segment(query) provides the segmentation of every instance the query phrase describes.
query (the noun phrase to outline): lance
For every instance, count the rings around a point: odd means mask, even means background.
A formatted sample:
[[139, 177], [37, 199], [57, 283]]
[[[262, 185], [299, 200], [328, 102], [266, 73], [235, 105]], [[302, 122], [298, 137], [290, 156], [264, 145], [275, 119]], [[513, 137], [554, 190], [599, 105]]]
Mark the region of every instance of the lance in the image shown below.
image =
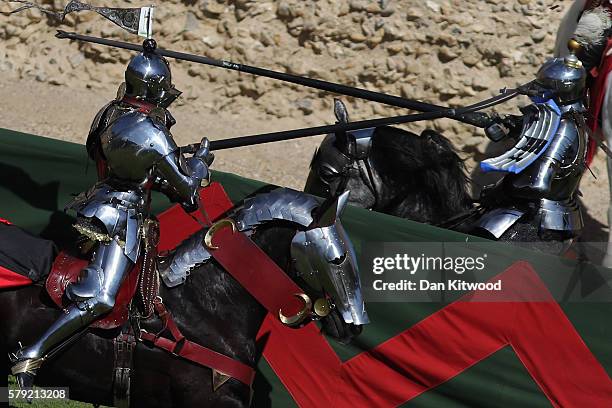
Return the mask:
[[[401, 97], [349, 86], [321, 80], [266, 69], [213, 58], [157, 48], [155, 52], [165, 57], [197, 63], [236, 71], [283, 81], [333, 93], [367, 100], [392, 106], [410, 109], [419, 112], [431, 112], [450, 109], [450, 108]], [[107, 39], [58, 30], [56, 37], [62, 39], [67, 39], [92, 43], [134, 51], [143, 51], [142, 45]], [[446, 117], [481, 128], [490, 127], [494, 122], [490, 115], [480, 112], [467, 112], [448, 116]]]
[[[496, 105], [504, 102], [515, 97], [520, 94], [520, 87], [515, 90], [504, 90], [501, 94], [469, 106], [455, 109], [446, 109], [430, 112], [359, 121], [314, 127], [252, 135], [212, 141], [210, 144], [210, 150], [221, 150], [233, 148], [294, 139], [339, 132], [345, 132], [363, 129], [374, 128], [382, 126], [402, 124], [419, 121], [436, 119], [444, 117], [450, 117], [470, 113]], [[186, 153], [194, 153], [200, 146], [199, 142], [182, 147], [181, 150]]]

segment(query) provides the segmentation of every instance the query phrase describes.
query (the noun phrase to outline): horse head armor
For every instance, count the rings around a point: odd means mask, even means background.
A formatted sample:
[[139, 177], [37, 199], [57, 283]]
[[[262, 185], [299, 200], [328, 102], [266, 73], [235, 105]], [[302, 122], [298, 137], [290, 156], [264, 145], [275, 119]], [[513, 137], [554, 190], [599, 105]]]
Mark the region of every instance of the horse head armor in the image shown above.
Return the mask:
[[[361, 325], [369, 322], [362, 295], [359, 272], [355, 252], [350, 240], [339, 219], [347, 203], [348, 192], [322, 204], [312, 196], [287, 188], [279, 188], [268, 193], [258, 194], [245, 200], [243, 204], [228, 215], [234, 221], [238, 230], [250, 235], [256, 232], [257, 228], [273, 221], [285, 221], [298, 227], [291, 242], [290, 253], [295, 271], [305, 286], [304, 290], [332, 303], [331, 306], [336, 308], [346, 323]], [[209, 260], [212, 254], [202, 245], [207, 230], [201, 230], [185, 241], [164, 261], [160, 268], [160, 273], [165, 284], [171, 287], [185, 282], [190, 271]]]

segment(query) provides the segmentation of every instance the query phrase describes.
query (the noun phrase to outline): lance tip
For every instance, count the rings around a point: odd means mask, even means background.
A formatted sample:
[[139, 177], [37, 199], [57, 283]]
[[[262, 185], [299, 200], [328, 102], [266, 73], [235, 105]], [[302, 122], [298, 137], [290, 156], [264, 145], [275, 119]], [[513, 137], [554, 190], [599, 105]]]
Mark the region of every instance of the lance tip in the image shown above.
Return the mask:
[[55, 37], [61, 39], [71, 38], [72, 37], [71, 33], [69, 33], [65, 31], [61, 30], [57, 30]]

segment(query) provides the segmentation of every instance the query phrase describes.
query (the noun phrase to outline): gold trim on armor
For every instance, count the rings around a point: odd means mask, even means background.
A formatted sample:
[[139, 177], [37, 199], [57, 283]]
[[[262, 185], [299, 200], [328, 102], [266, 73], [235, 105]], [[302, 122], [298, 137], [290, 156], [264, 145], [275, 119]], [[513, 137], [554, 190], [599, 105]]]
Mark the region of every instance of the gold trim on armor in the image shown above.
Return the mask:
[[44, 361], [44, 358], [32, 358], [34, 359], [29, 359], [21, 361], [15, 364], [11, 369], [12, 374], [14, 375], [22, 373], [26, 373], [35, 374], [35, 370], [39, 369]]
[[[78, 231], [78, 232], [86, 237], [91, 240], [97, 242], [106, 243], [110, 243], [114, 239], [107, 234], [100, 233], [82, 225], [76, 224], [72, 226]], [[117, 239], [117, 243], [119, 244], [121, 248], [125, 248], [125, 241]]]

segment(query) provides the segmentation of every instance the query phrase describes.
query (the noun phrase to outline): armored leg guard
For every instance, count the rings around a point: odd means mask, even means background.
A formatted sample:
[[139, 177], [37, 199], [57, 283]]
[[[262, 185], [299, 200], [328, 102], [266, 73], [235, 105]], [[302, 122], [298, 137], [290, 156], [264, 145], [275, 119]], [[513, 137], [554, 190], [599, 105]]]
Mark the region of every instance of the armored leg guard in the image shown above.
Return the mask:
[[[80, 300], [68, 308], [66, 313], [56, 320], [35, 343], [28, 347], [22, 348], [9, 356], [13, 364], [12, 372], [16, 377], [21, 388], [28, 388], [32, 386], [36, 372], [43, 362], [69, 342], [72, 337], [95, 320], [112, 310], [116, 296], [126, 273], [133, 264], [116, 241], [101, 245], [97, 252], [91, 265], [85, 269], [90, 271], [84, 275], [85, 279], [82, 285], [77, 284], [79, 295], [75, 296]], [[94, 289], [89, 285], [96, 280], [100, 275], [102, 278], [98, 287]], [[86, 300], [81, 300], [87, 291], [82, 289], [91, 289], [92, 297]], [[95, 273], [92, 280], [92, 269]]]
[[68, 338], [80, 329], [91, 322], [86, 311], [81, 310], [77, 307], [73, 305], [68, 309], [68, 313], [64, 314], [49, 327], [45, 333], [41, 336], [37, 342], [30, 346], [19, 350], [10, 356], [13, 366], [11, 370], [12, 374], [16, 376], [18, 383], [21, 388], [30, 388], [32, 387], [36, 371], [42, 364], [51, 348]]

